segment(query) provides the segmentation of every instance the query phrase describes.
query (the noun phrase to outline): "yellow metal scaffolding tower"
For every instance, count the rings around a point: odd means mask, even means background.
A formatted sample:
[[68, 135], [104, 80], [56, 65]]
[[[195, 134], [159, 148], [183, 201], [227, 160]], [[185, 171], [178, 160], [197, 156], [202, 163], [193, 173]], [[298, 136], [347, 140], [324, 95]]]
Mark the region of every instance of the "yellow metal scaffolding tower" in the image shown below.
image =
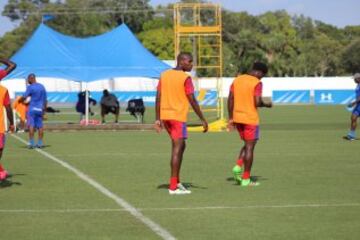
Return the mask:
[[197, 76], [196, 75], [194, 79], [201, 96], [204, 89], [200, 89], [197, 77], [211, 77], [216, 79], [217, 100], [216, 109], [207, 109], [208, 112], [212, 110], [216, 111], [218, 121], [210, 125], [210, 131], [212, 126], [214, 130], [223, 129], [225, 124], [224, 117], [224, 105], [222, 97], [220, 96], [222, 89], [223, 63], [222, 46], [222, 23], [221, 8], [219, 4], [205, 3], [175, 3], [174, 8], [175, 55], [176, 56], [182, 51], [192, 52], [193, 56], [194, 69]]

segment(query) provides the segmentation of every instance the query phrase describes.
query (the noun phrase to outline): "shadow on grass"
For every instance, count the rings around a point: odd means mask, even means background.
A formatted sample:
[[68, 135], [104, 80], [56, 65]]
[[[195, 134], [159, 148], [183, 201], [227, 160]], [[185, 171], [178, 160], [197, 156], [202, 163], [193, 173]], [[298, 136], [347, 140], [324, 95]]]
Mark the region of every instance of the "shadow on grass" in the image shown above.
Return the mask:
[[[269, 178], [265, 178], [261, 176], [252, 176], [250, 177], [251, 181], [256, 181], [254, 182], [258, 181], [260, 182], [263, 181], [267, 181], [268, 179]], [[226, 178], [226, 181], [233, 182], [234, 182], [234, 185], [238, 185], [239, 184], [235, 181], [234, 177], [230, 177]]]
[[[30, 148], [26, 145], [21, 146], [20, 148], [32, 150], [35, 149], [37, 149], [37, 147], [33, 148]], [[50, 145], [44, 145], [44, 146], [39, 149], [41, 149], [48, 148], [52, 146]]]
[[17, 173], [15, 174], [9, 174], [5, 180], [0, 181], [0, 188], [5, 188], [10, 187], [14, 185], [20, 186], [23, 185], [19, 182], [17, 182], [10, 180], [15, 176], [26, 176], [26, 174], [21, 173]]
[[16, 173], [14, 174], [10, 173], [9, 175], [8, 173], [7, 179], [11, 178], [15, 176], [26, 176], [26, 174], [20, 173]]
[[[183, 187], [189, 188], [204, 189], [209, 189], [206, 187], [201, 186], [191, 183], [181, 183], [185, 186]], [[169, 188], [169, 184], [159, 184], [161, 185], [157, 186], [157, 189], [167, 189]]]
[[19, 182], [15, 182], [8, 179], [10, 178], [5, 179], [7, 180], [0, 181], [0, 188], [5, 188], [10, 187], [14, 185], [20, 186], [23, 185]]
[[339, 122], [324, 123], [324, 122], [319, 123], [307, 122], [309, 123], [295, 122], [290, 123], [286, 122], [287, 123], [263, 123], [261, 126], [261, 130], [272, 131], [276, 131], [280, 130], [287, 131], [300, 130], [304, 131], [323, 130], [340, 130], [345, 128], [346, 124]]

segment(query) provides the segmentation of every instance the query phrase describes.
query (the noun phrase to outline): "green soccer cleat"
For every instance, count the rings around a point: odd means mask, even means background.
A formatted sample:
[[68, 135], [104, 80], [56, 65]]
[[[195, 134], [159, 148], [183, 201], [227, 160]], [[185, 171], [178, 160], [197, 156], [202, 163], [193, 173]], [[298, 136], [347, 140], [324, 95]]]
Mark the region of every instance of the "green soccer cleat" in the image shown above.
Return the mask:
[[258, 182], [252, 181], [249, 179], [243, 179], [241, 182], [241, 186], [244, 187], [253, 187], [258, 186], [261, 184]]
[[242, 168], [240, 166], [236, 165], [235, 165], [232, 170], [234, 178], [234, 180], [240, 184], [242, 180], [241, 176], [242, 174]]

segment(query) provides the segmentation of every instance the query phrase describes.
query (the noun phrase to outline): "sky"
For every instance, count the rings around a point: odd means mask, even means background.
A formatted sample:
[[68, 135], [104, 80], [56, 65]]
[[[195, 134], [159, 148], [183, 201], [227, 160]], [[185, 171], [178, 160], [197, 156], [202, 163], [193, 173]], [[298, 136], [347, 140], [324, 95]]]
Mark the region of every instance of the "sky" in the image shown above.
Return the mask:
[[[319, 20], [325, 23], [333, 25], [341, 28], [350, 25], [360, 25], [360, 0], [210, 0], [214, 3], [219, 3], [226, 9], [233, 11], [245, 11], [253, 15], [258, 15], [268, 11], [285, 10], [291, 14], [302, 14], [315, 20]], [[0, 16], [0, 37], [6, 32], [11, 30], [17, 25], [9, 21], [7, 17]], [[154, 6], [161, 4], [164, 5], [177, 2], [177, 0], [151, 0], [150, 3]], [[6, 4], [8, 0], [0, 0], [0, 12], [2, 12], [3, 8]]]

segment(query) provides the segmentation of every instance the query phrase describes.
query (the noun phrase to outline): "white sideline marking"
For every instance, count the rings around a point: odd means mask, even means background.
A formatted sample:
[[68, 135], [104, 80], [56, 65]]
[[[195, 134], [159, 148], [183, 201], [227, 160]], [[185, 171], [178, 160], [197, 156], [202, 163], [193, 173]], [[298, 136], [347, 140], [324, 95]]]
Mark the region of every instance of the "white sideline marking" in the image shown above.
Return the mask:
[[[170, 240], [177, 239], [168, 232], [168, 231], [153, 221], [149, 218], [145, 216], [139, 211], [125, 200], [113, 193], [105, 187], [88, 176], [68, 163], [55, 157], [48, 153], [40, 149], [35, 149], [36, 151], [74, 173], [81, 179], [89, 184], [102, 193], [106, 196], [113, 200], [126, 211], [142, 222], [163, 239]], [[13, 134], [10, 135], [22, 143], [27, 144], [27, 142], [21, 138]]]
[[[167, 208], [140, 208], [136, 211], [183, 211], [204, 210], [208, 210], [245, 209], [250, 209], [283, 208], [325, 208], [348, 207], [360, 207], [360, 203], [344, 203], [342, 204], [299, 204], [277, 205], [261, 205], [239, 206], [213, 206], [201, 207]], [[127, 209], [113, 209], [108, 209], [0, 209], [0, 213], [77, 213], [98, 212], [127, 212]]]

